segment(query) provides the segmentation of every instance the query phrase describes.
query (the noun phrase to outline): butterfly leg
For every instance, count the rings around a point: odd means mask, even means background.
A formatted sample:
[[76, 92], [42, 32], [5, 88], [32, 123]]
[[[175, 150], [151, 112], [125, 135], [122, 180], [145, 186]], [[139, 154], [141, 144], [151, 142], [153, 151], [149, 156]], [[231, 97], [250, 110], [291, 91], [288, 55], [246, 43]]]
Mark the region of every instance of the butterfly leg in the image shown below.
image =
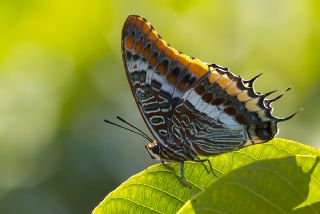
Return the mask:
[[205, 166], [204, 161], [200, 161], [202, 160], [198, 157], [196, 157], [198, 158], [192, 161], [196, 162], [200, 163], [199, 162], [203, 165], [207, 172], [208, 173], [212, 172], [212, 169], [211, 171], [209, 170], [208, 169], [206, 165]]
[[180, 175], [184, 182], [187, 187], [192, 190], [191, 186], [187, 180], [186, 179], [184, 175], [184, 161], [181, 161], [180, 164], [181, 164], [180, 169]]
[[[203, 162], [208, 162], [210, 169], [213, 175], [216, 177], [216, 173], [214, 171], [211, 163], [209, 159], [196, 159], [192, 161], [197, 162], [199, 162], [203, 164], [205, 163]], [[206, 169], [207, 169], [205, 165], [204, 165]]]

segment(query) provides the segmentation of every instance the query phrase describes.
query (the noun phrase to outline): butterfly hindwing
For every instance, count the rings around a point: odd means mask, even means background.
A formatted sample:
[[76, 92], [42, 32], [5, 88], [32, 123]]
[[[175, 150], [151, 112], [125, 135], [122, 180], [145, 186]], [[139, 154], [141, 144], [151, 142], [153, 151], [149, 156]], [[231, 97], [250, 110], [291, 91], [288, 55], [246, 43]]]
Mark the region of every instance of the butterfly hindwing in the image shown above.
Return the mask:
[[[197, 154], [204, 155], [213, 155], [235, 150], [248, 145], [265, 142], [273, 138], [277, 131], [276, 122], [276, 118], [271, 117], [267, 117], [269, 109], [257, 106], [252, 107], [248, 102], [255, 102], [264, 103], [264, 96], [256, 93], [252, 88], [243, 86], [243, 80], [226, 69], [211, 64], [209, 73], [186, 92], [178, 104], [173, 114], [174, 120], [173, 124], [175, 132], [180, 134], [175, 136], [181, 141], [189, 142], [190, 146]], [[266, 132], [263, 136], [260, 132]], [[241, 95], [241, 101], [238, 99]]]

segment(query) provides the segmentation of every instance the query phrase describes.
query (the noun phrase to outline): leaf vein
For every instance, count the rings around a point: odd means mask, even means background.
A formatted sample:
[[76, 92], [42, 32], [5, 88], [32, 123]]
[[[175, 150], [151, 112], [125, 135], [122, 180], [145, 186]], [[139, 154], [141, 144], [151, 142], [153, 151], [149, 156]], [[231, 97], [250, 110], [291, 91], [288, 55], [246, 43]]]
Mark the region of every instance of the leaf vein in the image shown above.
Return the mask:
[[259, 198], [267, 203], [268, 203], [283, 213], [289, 213], [287, 212], [280, 207], [275, 204], [271, 201], [266, 198], [262, 195], [256, 192], [248, 187], [241, 184], [242, 183], [230, 182], [228, 182], [223, 184], [227, 184], [234, 185], [238, 186], [243, 189], [255, 195]]
[[166, 192], [160, 189], [150, 185], [142, 183], [131, 183], [133, 184], [128, 184], [127, 187], [130, 186], [143, 186], [148, 187], [150, 188], [158, 191], [168, 195], [176, 199], [182, 203], [184, 204], [186, 202], [176, 196], [171, 194], [168, 192]]
[[115, 197], [110, 199], [109, 200], [109, 201], [104, 204], [106, 204], [111, 201], [114, 200], [124, 200], [132, 203], [142, 207], [150, 210], [157, 213], [164, 214], [164, 213], [153, 209], [150, 207], [145, 206], [141, 204], [131, 200], [127, 198], [121, 197]]
[[[273, 174], [277, 176], [286, 183], [299, 195], [302, 200], [306, 200], [305, 199], [302, 194], [301, 192], [298, 192], [300, 191], [296, 188], [295, 187], [295, 186], [291, 184], [289, 180], [282, 176], [278, 173], [277, 173], [272, 170], [262, 167], [253, 167], [251, 168], [255, 168], [259, 170], [263, 170]], [[310, 205], [311, 209], [315, 212], [313, 213], [319, 213], [311, 206]]]
[[[175, 173], [175, 172], [167, 170], [158, 170], [154, 171], [146, 172], [148, 173], [146, 174], [160, 172], [164, 172], [172, 174], [181, 179], [182, 178]], [[198, 186], [194, 183], [189, 180], [188, 181], [188, 182], [199, 189], [200, 190], [204, 190]]]

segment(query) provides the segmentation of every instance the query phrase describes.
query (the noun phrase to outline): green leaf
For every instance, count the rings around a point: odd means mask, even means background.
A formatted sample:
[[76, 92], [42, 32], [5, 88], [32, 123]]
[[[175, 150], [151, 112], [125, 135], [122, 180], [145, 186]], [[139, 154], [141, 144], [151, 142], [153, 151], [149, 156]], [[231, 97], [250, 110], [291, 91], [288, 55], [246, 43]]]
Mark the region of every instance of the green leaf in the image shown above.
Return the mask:
[[298, 155], [276, 159], [258, 161], [235, 170], [222, 177], [210, 185], [210, 187], [186, 203], [182, 209], [177, 213], [253, 213], [266, 214], [271, 213], [275, 214], [280, 213], [320, 213], [320, 158], [316, 156]]
[[[292, 141], [280, 139], [275, 139], [267, 143], [247, 147], [237, 151], [231, 152], [210, 158], [212, 165], [217, 176], [215, 177], [200, 163], [190, 162], [186, 162], [185, 169], [185, 176], [192, 187], [194, 192], [203, 192], [193, 197], [197, 201], [188, 201], [192, 195], [189, 188], [186, 187], [180, 177], [179, 171], [180, 167], [180, 163], [173, 163], [162, 165], [160, 164], [153, 166], [130, 178], [109, 194], [93, 211], [94, 214], [105, 213], [176, 213], [187, 201], [189, 202], [182, 208], [181, 213], [187, 212], [192, 213], [198, 208], [198, 204], [202, 205], [210, 204], [212, 199], [211, 194], [216, 191], [214, 187], [217, 182], [220, 186], [219, 204], [222, 200], [227, 207], [231, 207], [238, 201], [247, 196], [239, 195], [234, 201], [230, 200], [229, 192], [232, 193], [232, 187], [228, 186], [223, 190], [222, 182], [230, 176], [238, 181], [248, 182], [254, 180], [257, 173], [253, 174], [249, 173], [249, 167], [257, 167], [259, 163], [272, 166], [266, 166], [269, 171], [263, 171], [263, 179], [259, 178], [266, 181], [266, 186], [273, 183], [275, 188], [268, 186], [271, 193], [281, 197], [282, 192], [277, 192], [278, 185], [280, 182], [279, 177], [275, 177], [272, 167], [279, 166], [277, 173], [280, 175], [287, 172], [290, 176], [289, 181], [296, 186], [297, 181], [301, 185], [308, 186], [314, 183], [315, 187], [309, 189], [316, 192], [319, 184], [316, 180], [311, 179], [311, 183], [301, 175], [301, 170], [310, 174], [308, 170], [312, 164], [315, 156], [320, 156], [320, 151], [314, 148]], [[241, 205], [244, 206], [252, 206], [249, 200]], [[239, 175], [242, 180], [237, 180], [238, 170], [243, 170]], [[306, 199], [310, 197], [300, 194], [300, 198]], [[318, 179], [320, 181], [319, 174], [316, 174]], [[273, 181], [279, 179], [278, 183]], [[313, 199], [309, 201], [315, 200], [313, 195]], [[307, 159], [310, 161], [303, 161]]]

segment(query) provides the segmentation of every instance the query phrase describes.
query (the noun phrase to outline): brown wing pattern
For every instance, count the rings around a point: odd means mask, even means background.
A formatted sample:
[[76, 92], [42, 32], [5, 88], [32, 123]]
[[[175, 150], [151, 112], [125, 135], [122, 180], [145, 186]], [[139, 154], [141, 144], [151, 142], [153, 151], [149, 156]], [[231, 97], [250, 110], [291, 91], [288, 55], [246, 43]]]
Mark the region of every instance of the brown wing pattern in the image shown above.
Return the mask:
[[270, 101], [265, 98], [272, 93], [262, 94], [256, 92], [253, 88], [253, 83], [256, 78], [248, 81], [244, 80], [240, 77], [233, 74], [226, 68], [214, 64], [209, 66], [211, 71], [206, 75], [191, 88], [187, 91], [179, 102], [173, 114], [173, 121], [172, 132], [175, 133], [176, 140], [188, 142], [190, 147], [199, 155], [210, 155], [219, 154], [238, 149], [244, 146], [266, 142], [272, 139], [278, 132], [277, 123], [292, 118], [294, 114], [286, 118], [277, 118], [271, 115], [272, 109], [270, 103], [281, 97], [281, 95]]
[[189, 57], [173, 48], [162, 39], [147, 20], [140, 16], [129, 16], [126, 21], [122, 31], [122, 52], [124, 64], [131, 89], [141, 113], [148, 127], [158, 141], [164, 145], [168, 142], [168, 120], [175, 104], [182, 96], [185, 90], [189, 87], [201, 76], [208, 71], [208, 66], [197, 59]]
[[295, 115], [284, 118], [277, 118], [271, 115], [272, 108], [269, 104], [282, 96], [282, 95], [268, 101], [265, 97], [272, 93], [260, 94], [253, 89], [253, 83], [256, 77], [251, 80], [247, 81], [235, 75], [228, 70], [215, 64], [209, 65], [195, 58], [186, 55], [176, 50], [163, 40], [147, 20], [140, 16], [128, 16], [122, 31], [122, 55], [129, 83], [142, 116], [151, 132], [162, 146], [162, 158], [167, 159], [187, 160], [199, 155], [209, 155], [218, 154], [237, 149], [248, 145], [265, 142], [273, 138], [277, 133], [277, 122], [289, 119]]

